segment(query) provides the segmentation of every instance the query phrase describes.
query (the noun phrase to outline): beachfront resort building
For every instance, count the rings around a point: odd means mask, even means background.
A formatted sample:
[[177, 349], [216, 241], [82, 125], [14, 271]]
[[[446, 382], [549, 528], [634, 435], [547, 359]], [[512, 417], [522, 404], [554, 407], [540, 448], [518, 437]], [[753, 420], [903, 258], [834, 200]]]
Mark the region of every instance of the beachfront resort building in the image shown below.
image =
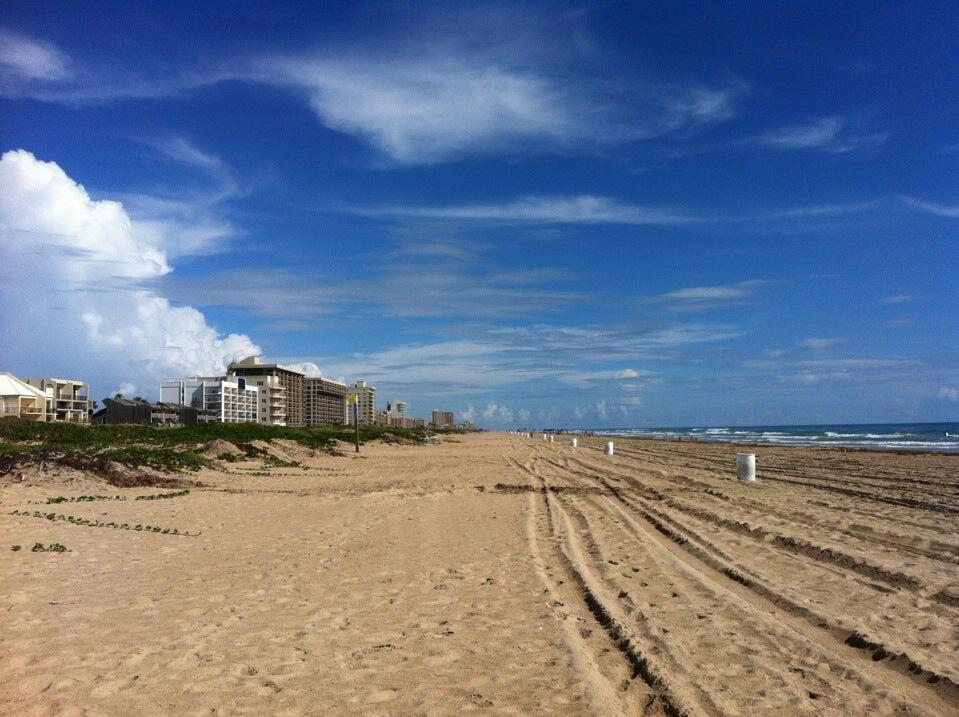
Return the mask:
[[254, 386], [259, 389], [259, 398], [258, 419], [261, 424], [301, 427], [305, 425], [304, 414], [304, 373], [291, 368], [275, 364], [262, 363], [258, 357], [253, 356], [231, 363], [228, 368], [228, 378], [241, 377], [246, 380], [246, 386]]
[[439, 429], [451, 429], [455, 427], [454, 412], [434, 409], [432, 412], [432, 427]]
[[55, 378], [26, 378], [26, 383], [52, 397], [52, 402], [50, 414], [47, 420], [51, 421], [73, 423], [88, 423], [90, 403], [89, 398], [89, 386], [84, 382], [76, 380]]
[[[376, 388], [368, 385], [365, 380], [359, 380], [350, 386], [348, 393], [357, 395], [357, 413], [360, 425], [373, 425], [376, 419]], [[349, 414], [349, 424], [354, 425], [352, 407]]]
[[160, 402], [186, 405], [210, 410], [214, 412], [218, 421], [231, 423], [258, 422], [260, 403], [260, 390], [255, 386], [247, 386], [247, 378], [205, 377], [190, 377], [192, 378], [168, 379], [160, 383]]
[[30, 378], [22, 380], [7, 372], [0, 372], [0, 405], [3, 416], [12, 416], [34, 421], [79, 423], [84, 424], [89, 422], [89, 386], [85, 382], [67, 379], [49, 378]]
[[317, 426], [348, 425], [347, 385], [343, 383], [320, 377], [308, 377], [304, 378], [304, 423], [308, 426]]

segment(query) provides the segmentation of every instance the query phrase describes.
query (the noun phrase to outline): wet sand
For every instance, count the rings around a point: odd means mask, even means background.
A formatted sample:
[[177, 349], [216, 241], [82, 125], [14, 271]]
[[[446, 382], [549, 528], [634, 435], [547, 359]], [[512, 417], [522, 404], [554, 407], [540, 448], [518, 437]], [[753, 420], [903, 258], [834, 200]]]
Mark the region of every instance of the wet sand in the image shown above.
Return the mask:
[[[194, 476], [206, 485], [176, 498], [43, 504], [48, 497], [98, 493], [131, 497], [170, 491], [48, 483], [0, 485], [0, 714], [501, 714], [959, 714], [959, 457], [757, 447], [759, 482], [747, 485], [734, 480], [736, 446], [618, 439], [616, 456], [602, 456], [602, 438], [580, 439], [580, 448], [504, 434], [478, 434], [434, 446], [369, 445], [360, 456], [313, 458], [302, 468], [260, 469], [245, 461]], [[38, 510], [106, 523], [155, 526], [189, 535], [95, 527], [9, 513]], [[64, 544], [67, 553], [30, 552], [35, 542]]]

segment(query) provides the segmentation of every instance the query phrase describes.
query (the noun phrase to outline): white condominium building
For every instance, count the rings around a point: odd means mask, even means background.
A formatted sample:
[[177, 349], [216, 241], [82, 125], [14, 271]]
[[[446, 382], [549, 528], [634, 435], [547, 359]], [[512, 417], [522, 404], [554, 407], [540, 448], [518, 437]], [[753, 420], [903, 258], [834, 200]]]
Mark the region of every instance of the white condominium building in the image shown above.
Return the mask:
[[[349, 394], [357, 394], [358, 417], [360, 425], [373, 425], [376, 417], [376, 388], [368, 385], [366, 381], [362, 380], [355, 382], [349, 389]], [[353, 425], [354, 423], [352, 406], [349, 406], [349, 424]]]
[[56, 378], [26, 378], [26, 383], [42, 391], [53, 399], [50, 408], [48, 421], [76, 423], [88, 423], [90, 403], [89, 398], [89, 386], [84, 381]]
[[81, 381], [51, 378], [34, 378], [22, 380], [7, 372], [0, 371], [0, 416], [17, 417], [28, 420], [47, 422], [89, 423], [89, 386]]
[[401, 401], [392, 401], [387, 403], [386, 410], [390, 417], [391, 418], [408, 418], [408, 403]]
[[186, 405], [215, 411], [218, 421], [235, 423], [250, 422], [257, 422], [260, 414], [260, 392], [257, 387], [247, 385], [247, 381], [240, 377], [192, 377], [179, 379], [169, 379], [162, 382], [160, 388], [161, 402]]

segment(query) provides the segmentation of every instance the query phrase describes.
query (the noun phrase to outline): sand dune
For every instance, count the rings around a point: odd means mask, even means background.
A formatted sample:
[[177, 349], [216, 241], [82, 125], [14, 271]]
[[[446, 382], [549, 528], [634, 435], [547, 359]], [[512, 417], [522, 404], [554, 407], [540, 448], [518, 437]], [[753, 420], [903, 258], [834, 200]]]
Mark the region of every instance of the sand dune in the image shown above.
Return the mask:
[[[760, 482], [747, 485], [733, 480], [735, 446], [637, 440], [617, 441], [617, 456], [602, 456], [599, 439], [581, 439], [580, 447], [485, 433], [429, 447], [368, 445], [360, 456], [308, 455], [302, 468], [263, 468], [256, 462], [231, 463], [196, 476], [205, 486], [178, 497], [133, 501], [163, 489], [107, 489], [128, 499], [45, 504], [48, 497], [79, 492], [57, 484], [3, 484], [0, 505], [0, 714], [455, 714], [472, 711], [488, 714], [959, 714], [959, 460], [952, 456], [914, 456], [790, 448], [757, 448]], [[32, 516], [34, 510], [131, 528], [106, 528]], [[65, 544], [68, 553], [30, 552], [34, 542]], [[137, 531], [136, 525], [178, 530], [178, 534]]]

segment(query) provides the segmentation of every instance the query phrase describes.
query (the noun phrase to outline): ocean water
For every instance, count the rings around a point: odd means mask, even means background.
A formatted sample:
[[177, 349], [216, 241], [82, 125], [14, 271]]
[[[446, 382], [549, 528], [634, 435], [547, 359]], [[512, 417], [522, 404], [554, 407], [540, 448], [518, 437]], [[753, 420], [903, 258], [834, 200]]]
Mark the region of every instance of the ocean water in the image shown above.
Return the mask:
[[881, 450], [907, 450], [959, 453], [959, 423], [911, 423], [907, 424], [840, 424], [781, 426], [701, 427], [642, 428], [605, 429], [595, 430], [598, 435], [662, 438], [679, 438], [709, 442], [725, 442], [782, 445], [822, 446], [865, 448]]

